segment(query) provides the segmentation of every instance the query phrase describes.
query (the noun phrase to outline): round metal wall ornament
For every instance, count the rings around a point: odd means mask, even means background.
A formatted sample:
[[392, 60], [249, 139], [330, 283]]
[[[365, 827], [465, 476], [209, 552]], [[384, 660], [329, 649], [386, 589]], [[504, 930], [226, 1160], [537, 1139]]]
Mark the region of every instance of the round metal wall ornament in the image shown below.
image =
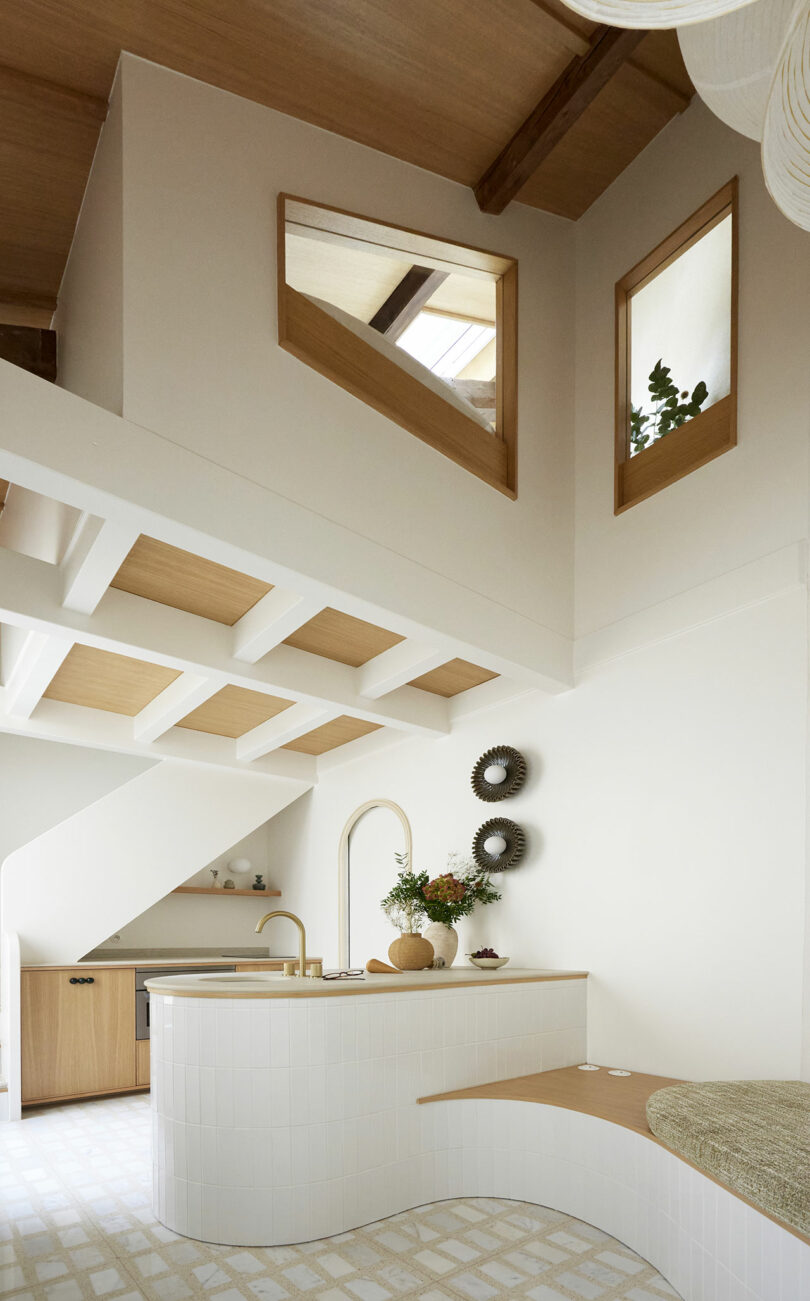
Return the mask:
[[512, 796], [523, 786], [527, 772], [526, 761], [519, 751], [510, 746], [505, 745], [494, 747], [486, 751], [475, 764], [471, 777], [472, 790], [478, 798], [487, 802], [496, 802]]
[[473, 841], [472, 851], [475, 862], [480, 867], [489, 872], [498, 873], [516, 865], [522, 857], [525, 849], [525, 836], [521, 827], [510, 819], [494, 818], [485, 822], [477, 831]]

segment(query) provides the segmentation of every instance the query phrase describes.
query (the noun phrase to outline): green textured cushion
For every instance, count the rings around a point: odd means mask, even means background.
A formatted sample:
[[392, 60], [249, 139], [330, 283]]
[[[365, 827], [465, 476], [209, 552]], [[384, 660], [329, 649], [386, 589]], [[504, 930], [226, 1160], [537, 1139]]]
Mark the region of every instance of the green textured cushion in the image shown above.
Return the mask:
[[719, 1082], [676, 1085], [655, 1092], [647, 1102], [647, 1117], [652, 1132], [666, 1145], [735, 1192], [802, 1233], [810, 1236], [810, 1083], [767, 1081]]

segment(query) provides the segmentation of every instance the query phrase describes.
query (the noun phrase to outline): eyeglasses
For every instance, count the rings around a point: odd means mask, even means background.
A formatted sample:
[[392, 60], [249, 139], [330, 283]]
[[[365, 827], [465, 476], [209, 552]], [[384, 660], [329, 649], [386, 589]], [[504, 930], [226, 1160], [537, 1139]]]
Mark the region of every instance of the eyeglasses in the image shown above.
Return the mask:
[[346, 969], [333, 972], [324, 973], [323, 980], [332, 980], [356, 978], [364, 979], [364, 973], [363, 969]]

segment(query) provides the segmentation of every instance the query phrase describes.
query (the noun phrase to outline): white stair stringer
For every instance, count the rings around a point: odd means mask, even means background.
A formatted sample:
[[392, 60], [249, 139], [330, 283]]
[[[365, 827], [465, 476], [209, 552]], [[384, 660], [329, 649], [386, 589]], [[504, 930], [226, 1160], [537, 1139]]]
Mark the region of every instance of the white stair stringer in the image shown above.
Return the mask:
[[312, 782], [166, 760], [155, 765], [8, 855], [0, 871], [3, 931], [19, 934], [22, 963], [62, 963], [71, 964], [310, 789]]

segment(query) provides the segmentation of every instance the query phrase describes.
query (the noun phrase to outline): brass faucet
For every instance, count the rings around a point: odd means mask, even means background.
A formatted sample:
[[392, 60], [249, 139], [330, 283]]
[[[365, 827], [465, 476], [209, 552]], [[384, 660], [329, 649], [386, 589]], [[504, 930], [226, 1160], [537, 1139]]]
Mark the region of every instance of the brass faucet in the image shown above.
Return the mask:
[[261, 933], [264, 927], [273, 917], [287, 917], [295, 923], [300, 932], [299, 951], [299, 970], [298, 974], [301, 978], [306, 976], [306, 935], [304, 925], [300, 918], [290, 912], [282, 910], [275, 910], [264, 915], [255, 928], [256, 934]]

